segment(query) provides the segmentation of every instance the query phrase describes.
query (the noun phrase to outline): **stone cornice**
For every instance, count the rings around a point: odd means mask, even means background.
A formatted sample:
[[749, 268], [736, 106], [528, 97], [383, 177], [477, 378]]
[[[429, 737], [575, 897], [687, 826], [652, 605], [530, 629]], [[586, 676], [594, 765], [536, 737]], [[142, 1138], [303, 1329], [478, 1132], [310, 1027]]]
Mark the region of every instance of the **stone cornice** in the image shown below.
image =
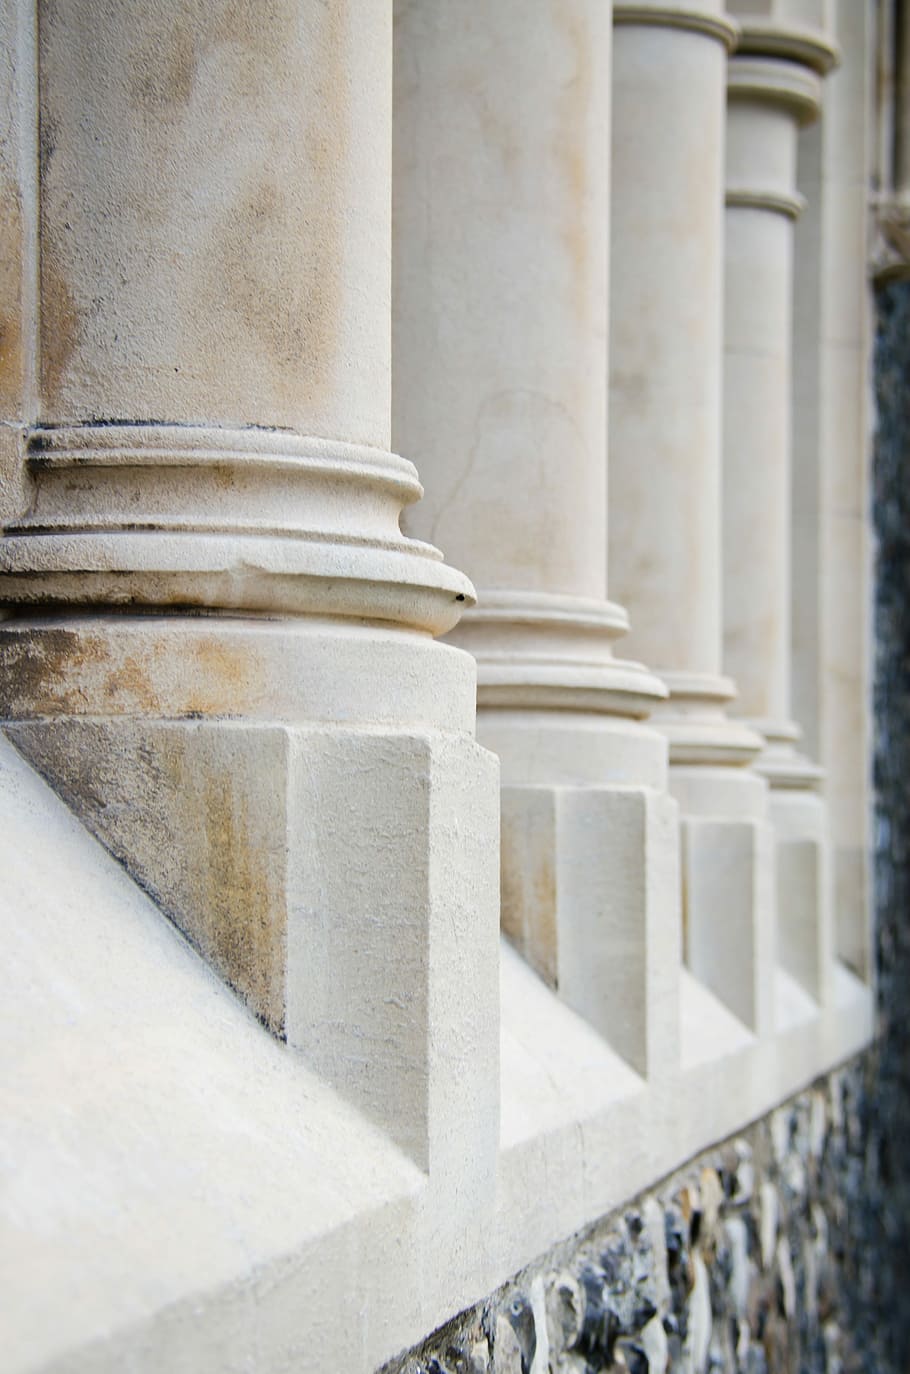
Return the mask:
[[475, 595], [469, 581], [443, 563], [442, 555], [429, 545], [405, 537], [398, 526], [402, 507], [419, 499], [423, 491], [411, 462], [382, 450], [262, 429], [220, 429], [160, 424], [108, 424], [35, 430], [29, 435], [27, 464], [32, 487], [30, 508], [7, 526], [0, 544], [0, 601], [18, 607], [95, 605], [354, 617], [388, 622], [440, 634], [451, 628]]
[[738, 45], [739, 27], [735, 21], [726, 15], [710, 12], [693, 5], [679, 6], [643, 3], [614, 3], [613, 14], [614, 25], [642, 25], [676, 29], [699, 33], [720, 41], [730, 52]]
[[736, 48], [737, 55], [777, 58], [805, 66], [823, 77], [839, 63], [840, 57], [836, 44], [817, 30], [798, 26], [784, 25], [759, 17], [750, 17], [739, 20], [739, 36]]
[[725, 202], [728, 208], [746, 208], [764, 210], [794, 220], [798, 219], [805, 208], [805, 198], [798, 194], [767, 190], [756, 190], [731, 187], [725, 191]]
[[820, 78], [815, 70], [805, 65], [786, 60], [778, 60], [768, 55], [743, 54], [738, 49], [728, 64], [728, 99], [755, 100], [776, 104], [788, 109], [803, 123], [811, 122], [819, 113], [821, 102], [821, 87]]

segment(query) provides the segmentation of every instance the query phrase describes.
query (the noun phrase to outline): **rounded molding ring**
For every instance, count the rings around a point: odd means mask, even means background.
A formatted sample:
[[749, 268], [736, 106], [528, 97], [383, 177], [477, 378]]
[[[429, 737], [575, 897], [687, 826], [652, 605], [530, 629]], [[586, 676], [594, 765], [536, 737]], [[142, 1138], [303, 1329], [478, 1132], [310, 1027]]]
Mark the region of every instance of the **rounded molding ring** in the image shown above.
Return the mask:
[[669, 699], [655, 707], [651, 723], [668, 738], [670, 749], [670, 762], [675, 765], [744, 767], [753, 762], [764, 748], [764, 739], [743, 721], [727, 716], [725, 708], [736, 695], [735, 686], [731, 679], [719, 675], [687, 672], [661, 672], [661, 677], [670, 690]]
[[727, 82], [728, 100], [754, 100], [778, 105], [790, 110], [801, 123], [809, 123], [818, 116], [821, 106], [821, 79], [815, 70], [791, 61], [777, 60], [769, 55], [742, 55], [739, 48], [728, 63]]
[[498, 622], [604, 635], [613, 640], [627, 633], [629, 628], [628, 616], [623, 606], [604, 600], [532, 591], [485, 589], [478, 595], [476, 606], [471, 609], [469, 620], [472, 626]]
[[797, 26], [783, 25], [756, 16], [739, 21], [739, 34], [736, 50], [737, 55], [778, 58], [807, 67], [820, 76], [828, 74], [840, 62], [840, 53], [836, 44], [817, 30]]
[[29, 508], [6, 526], [0, 542], [0, 602], [16, 607], [67, 606], [356, 617], [442, 634], [452, 627], [475, 595], [468, 579], [445, 564], [439, 550], [403, 535], [398, 524], [402, 508], [423, 494], [414, 465], [397, 455], [364, 446], [260, 429], [224, 429], [171, 425], [109, 425], [36, 429], [27, 438], [27, 467], [32, 484]]
[[739, 25], [733, 20], [725, 15], [713, 13], [688, 5], [679, 7], [663, 4], [633, 3], [614, 4], [613, 15], [614, 26], [645, 26], [675, 29], [701, 34], [722, 43], [729, 53], [737, 47], [740, 32]]
[[731, 678], [717, 674], [679, 670], [669, 670], [659, 669], [660, 675], [669, 689], [671, 701], [679, 705], [690, 704], [701, 711], [705, 706], [722, 707], [734, 699], [736, 695], [735, 684]]
[[803, 755], [794, 750], [779, 752], [775, 749], [769, 748], [755, 763], [756, 771], [767, 780], [769, 785], [773, 790], [806, 791], [818, 791], [824, 779], [824, 770]]
[[781, 215], [791, 220], [797, 220], [806, 208], [806, 199], [800, 194], [766, 190], [751, 190], [740, 188], [728, 188], [725, 193], [725, 203], [728, 208], [741, 208], [761, 210]]

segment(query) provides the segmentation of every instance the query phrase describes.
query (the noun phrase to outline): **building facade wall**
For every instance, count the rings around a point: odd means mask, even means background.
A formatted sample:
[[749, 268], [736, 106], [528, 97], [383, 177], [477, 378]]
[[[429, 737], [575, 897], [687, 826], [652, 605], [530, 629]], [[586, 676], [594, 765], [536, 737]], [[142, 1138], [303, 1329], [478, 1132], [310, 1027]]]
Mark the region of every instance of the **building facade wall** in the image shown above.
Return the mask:
[[905, 304], [898, 284], [883, 285], [878, 339], [880, 933], [874, 959], [869, 876], [871, 676], [868, 197], [876, 210], [873, 256], [890, 280], [906, 272], [904, 7], [884, 0], [269, 0], [266, 22], [235, 0], [12, 0], [0, 9], [0, 181], [0, 856], [2, 1220], [12, 1374], [302, 1374], [375, 1369], [449, 1320], [454, 1326], [396, 1367], [439, 1372], [847, 1368], [901, 1336], [875, 1305], [899, 1280], [904, 709]]

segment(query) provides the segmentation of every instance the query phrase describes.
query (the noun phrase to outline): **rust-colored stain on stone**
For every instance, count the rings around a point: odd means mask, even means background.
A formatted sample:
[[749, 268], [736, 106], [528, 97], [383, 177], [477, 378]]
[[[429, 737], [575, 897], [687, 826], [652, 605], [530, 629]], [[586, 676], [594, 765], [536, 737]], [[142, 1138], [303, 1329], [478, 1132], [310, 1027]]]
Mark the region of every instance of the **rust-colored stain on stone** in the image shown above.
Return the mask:
[[143, 887], [191, 943], [276, 1035], [284, 1032], [284, 957], [286, 914], [281, 845], [273, 843], [282, 804], [271, 786], [259, 796], [250, 782], [249, 754], [268, 755], [268, 747], [255, 732], [232, 743], [219, 732], [191, 725], [71, 719], [10, 724], [5, 729], [16, 746], [55, 788], [84, 824]]
[[348, 298], [351, 130], [353, 18], [344, 0], [302, 7], [293, 0], [263, 0], [262, 5], [223, 0], [131, 6], [100, 0], [91, 7], [97, 33], [90, 42], [77, 0], [39, 12], [41, 84], [41, 384], [44, 418], [58, 420], [118, 417], [303, 426], [322, 422], [334, 403]]
[[240, 991], [251, 1008], [276, 1034], [283, 1030], [284, 1013], [283, 932], [276, 929], [274, 918], [279, 894], [273, 893], [268, 861], [250, 823], [247, 799], [234, 788], [230, 775], [220, 776], [214, 772], [206, 775], [200, 821], [205, 833], [204, 859], [200, 874], [199, 911], [202, 919], [197, 930], [191, 933], [215, 968]]
[[[0, 412], [4, 413], [4, 418], [18, 418], [22, 413], [21, 393], [23, 369], [21, 322], [18, 314], [10, 314], [0, 319]], [[0, 287], [0, 300], [3, 296], [2, 285]]]
[[5, 639], [0, 666], [0, 714], [6, 717], [52, 715], [64, 711], [78, 713], [81, 707], [79, 686], [73, 671], [74, 665], [98, 662], [98, 646], [75, 632], [62, 628], [47, 627], [36, 633], [25, 633]]
[[155, 34], [145, 50], [139, 53], [130, 74], [129, 81], [132, 102], [135, 108], [152, 120], [164, 118], [189, 104], [193, 89], [196, 66], [196, 45], [193, 30], [187, 25], [178, 23], [176, 9], [166, 36]]
[[191, 690], [187, 706], [188, 711], [204, 715], [242, 709], [266, 689], [262, 668], [246, 647], [234, 647], [225, 643], [215, 634], [210, 640], [197, 643], [194, 648], [196, 667], [187, 676], [190, 682], [199, 681], [200, 688]]
[[42, 396], [58, 396], [74, 353], [78, 347], [81, 326], [80, 315], [54, 246], [54, 235], [42, 226], [41, 277], [41, 300], [42, 320], [40, 338], [40, 377]]
[[212, 245], [210, 289], [214, 300], [221, 300], [255, 342], [281, 405], [318, 411], [331, 391], [337, 365], [343, 299], [345, 186], [343, 171], [349, 157], [347, 6], [337, 3], [323, 7], [308, 64], [307, 118], [302, 131], [300, 177], [296, 182], [287, 176], [287, 156], [279, 158], [274, 170], [265, 159], [231, 203]]
[[115, 714], [143, 713], [152, 715], [161, 713], [161, 704], [148, 667], [137, 656], [126, 654], [120, 662], [111, 657], [108, 647], [102, 642], [85, 633], [60, 627], [43, 627], [34, 633], [25, 633], [5, 638], [0, 663], [0, 713], [10, 717], [67, 714], [78, 715], [93, 709], [92, 700], [104, 702]]
[[45, 214], [45, 197], [58, 145], [57, 121], [42, 102], [39, 129], [39, 176], [41, 203], [39, 259], [41, 318], [39, 338], [39, 374], [42, 397], [58, 393], [80, 339], [80, 320], [78, 310], [64, 264], [61, 237], [69, 228], [67, 221], [58, 226]]
[[173, 644], [146, 643], [141, 651], [131, 652], [126, 642], [114, 645], [85, 631], [50, 625], [4, 637], [0, 659], [0, 716], [91, 715], [100, 709], [113, 715], [142, 715], [151, 717], [220, 716], [239, 713], [255, 704], [269, 686], [263, 666], [244, 646], [221, 642], [215, 633], [208, 642], [194, 638], [187, 652], [195, 665], [192, 671], [172, 673], [168, 660], [175, 652]]
[[162, 713], [159, 698], [153, 686], [147, 666], [139, 657], [127, 655], [120, 666], [108, 676], [105, 686], [105, 691], [108, 698], [119, 703], [128, 702], [131, 708], [138, 709], [145, 714], [154, 715]]

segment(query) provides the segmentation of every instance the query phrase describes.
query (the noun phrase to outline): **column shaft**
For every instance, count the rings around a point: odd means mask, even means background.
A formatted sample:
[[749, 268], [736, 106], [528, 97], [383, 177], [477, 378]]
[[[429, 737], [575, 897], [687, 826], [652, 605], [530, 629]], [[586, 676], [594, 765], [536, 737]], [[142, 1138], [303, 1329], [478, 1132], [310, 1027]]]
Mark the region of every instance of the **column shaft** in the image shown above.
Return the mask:
[[664, 6], [660, 25], [646, 5], [614, 5], [610, 354], [610, 585], [631, 614], [629, 649], [668, 676], [679, 673], [719, 676], [721, 655], [720, 550], [720, 428], [723, 223], [722, 218], [724, 103], [727, 49], [736, 31], [708, 9]]

